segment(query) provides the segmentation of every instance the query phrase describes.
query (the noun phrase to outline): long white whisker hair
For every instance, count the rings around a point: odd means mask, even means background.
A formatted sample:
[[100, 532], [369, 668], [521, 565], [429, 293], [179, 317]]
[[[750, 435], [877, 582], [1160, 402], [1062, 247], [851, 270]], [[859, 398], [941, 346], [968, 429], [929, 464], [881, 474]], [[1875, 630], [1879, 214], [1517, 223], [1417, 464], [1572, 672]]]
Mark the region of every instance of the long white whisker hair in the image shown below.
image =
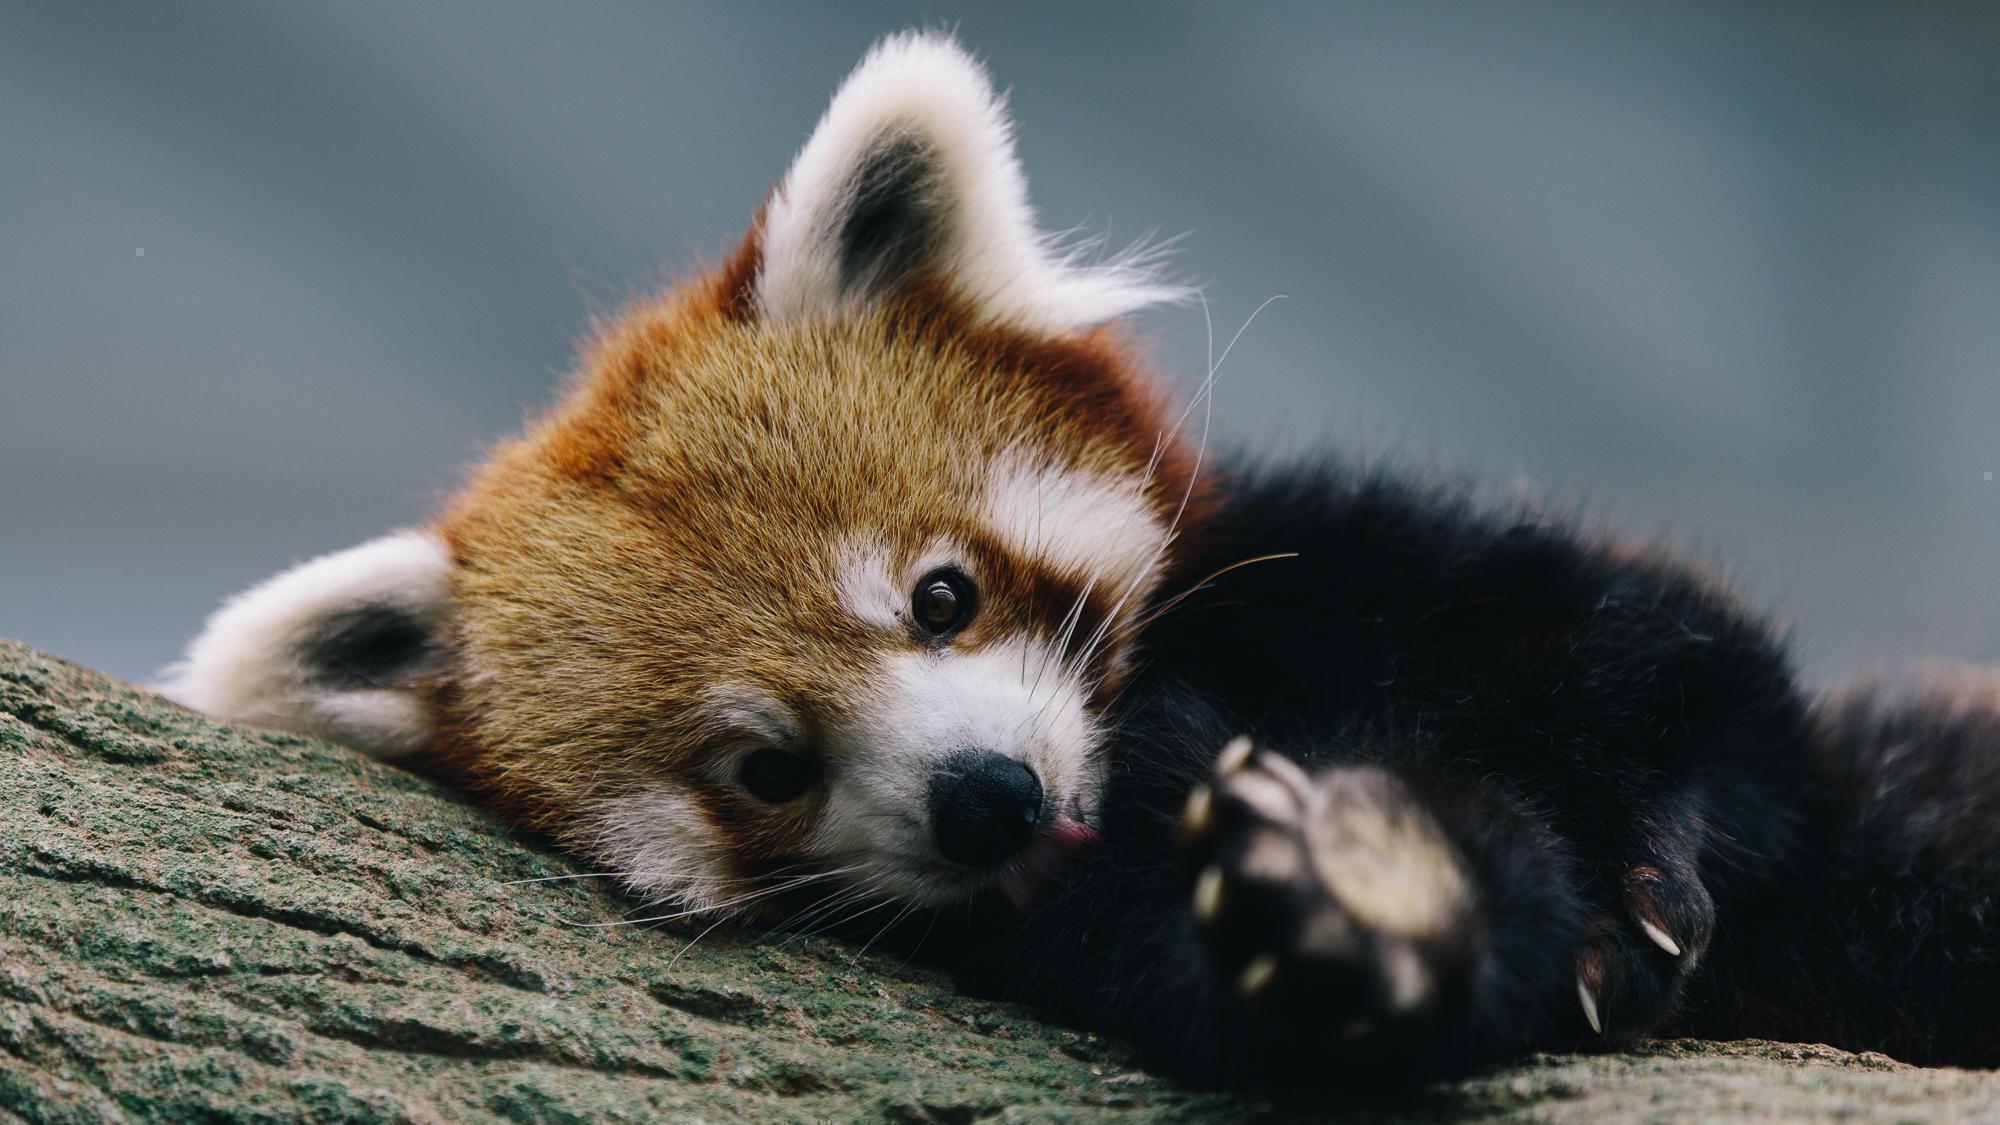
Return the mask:
[[711, 933], [734, 916], [733, 914], [724, 914], [702, 930], [676, 953], [669, 961], [666, 967], [666, 971], [671, 971], [684, 956]]
[[[1066, 660], [1059, 685], [1079, 681], [1104, 644], [1127, 637], [1138, 631], [1137, 623], [1118, 627], [1119, 618], [1134, 595], [1157, 574], [1177, 536], [1198, 484], [1212, 430], [1213, 392], [1225, 364], [1240, 340], [1265, 309], [1285, 297], [1281, 294], [1266, 298], [1241, 324], [1218, 356], [1215, 351], [1213, 319], [1205, 296], [1198, 293], [1203, 311], [1208, 367], [1202, 382], [1169, 427], [1159, 435], [1142, 476], [1141, 488], [1150, 488], [1169, 447], [1191, 419], [1197, 406], [1203, 410], [1202, 431], [1193, 465], [1171, 521], [1154, 552], [1125, 585], [1115, 601], [1073, 658]], [[1061, 637], [1054, 650], [1057, 660], [1063, 661], [1090, 590], [1088, 586], [1064, 620]], [[1032, 718], [1039, 732], [1054, 701], [1062, 692], [1054, 691]], [[1232, 567], [1206, 577], [1171, 601], [1175, 606]], [[1093, 695], [1102, 682], [1096, 681], [1084, 686], [1083, 695]], [[1145, 621], [1155, 620], [1166, 606], [1145, 614]], [[1031, 696], [1039, 689], [1042, 676], [1038, 673]]]
[[838, 904], [864, 892], [859, 886], [845, 884], [836, 887], [792, 914], [768, 927], [765, 933], [770, 934], [782, 933], [795, 934], [795, 927], [816, 916], [824, 910], [838, 908], [827, 904]]
[[[1093, 567], [1075, 601], [1060, 623], [1059, 632], [1052, 649], [1059, 659], [1070, 643], [1099, 575], [1099, 571]], [[1031, 696], [1040, 689], [1043, 674], [1047, 671], [1048, 662], [1044, 662], [1037, 670], [1037, 677], [1030, 690]]]
[[832, 897], [829, 904], [820, 907], [807, 917], [791, 924], [802, 928], [794, 929], [780, 944], [780, 948], [794, 941], [849, 924], [896, 901], [892, 896], [864, 884], [857, 884]]
[[[1101, 572], [1093, 567], [1075, 601], [1064, 617], [1048, 658], [1038, 662], [1035, 679], [1029, 690], [1030, 701], [1040, 693], [1043, 681], [1050, 667], [1063, 663], [1062, 655], [1072, 639]], [[1056, 701], [1062, 697], [1064, 685], [1074, 676], [1066, 665], [1063, 676], [1059, 678], [1037, 710], [1016, 727], [1027, 726], [1038, 734], [1042, 732], [1043, 721]]]
[[1294, 551], [1272, 553], [1243, 559], [1211, 572], [1179, 593], [1165, 600], [1156, 607], [1113, 630], [1112, 638], [1120, 638], [1134, 634], [1167, 615], [1198, 593], [1210, 588], [1215, 580], [1235, 571], [1258, 563], [1297, 558], [1299, 553]]
[[888, 920], [852, 957], [850, 963], [858, 963], [880, 939], [889, 933], [919, 907], [916, 903], [909, 903]]
[[1204, 466], [1212, 423], [1213, 389], [1228, 358], [1245, 333], [1267, 307], [1286, 298], [1281, 294], [1269, 297], [1256, 308], [1232, 336], [1219, 357], [1214, 355], [1212, 317], [1204, 294], [1201, 300], [1210, 354], [1209, 368], [1193, 399], [1189, 402], [1168, 432], [1159, 437], [1145, 475], [1146, 484], [1150, 485], [1166, 449], [1177, 436], [1197, 404], [1203, 408], [1202, 433], [1186, 487], [1161, 542], [1146, 563], [1129, 582], [1070, 667], [1072, 677], [1088, 664], [1133, 593], [1154, 575], [1175, 540]]
[[608, 928], [674, 921], [684, 918], [719, 913], [726, 918], [742, 912], [742, 908], [757, 901], [816, 882], [834, 878], [857, 869], [850, 867], [796, 876], [771, 886], [762, 887], [723, 902], [687, 908], [665, 914], [638, 918], [629, 918], [614, 922], [588, 923], [565, 923], [576, 928]]

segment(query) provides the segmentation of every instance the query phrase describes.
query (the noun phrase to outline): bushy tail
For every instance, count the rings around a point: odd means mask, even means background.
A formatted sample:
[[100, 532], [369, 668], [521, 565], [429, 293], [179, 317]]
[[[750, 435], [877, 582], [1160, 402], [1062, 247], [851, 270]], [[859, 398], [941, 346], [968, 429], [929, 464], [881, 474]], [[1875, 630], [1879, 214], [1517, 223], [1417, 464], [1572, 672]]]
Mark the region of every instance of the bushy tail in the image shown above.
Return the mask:
[[1689, 1034], [1819, 1041], [1850, 1049], [1880, 1051], [1912, 1063], [2000, 1066], [2000, 668], [1958, 668], [1867, 681], [1830, 696], [1817, 708], [1814, 742], [1796, 791], [1805, 824], [1799, 846], [1758, 900], [1729, 906], [1710, 955], [1710, 973], [1683, 1022]]

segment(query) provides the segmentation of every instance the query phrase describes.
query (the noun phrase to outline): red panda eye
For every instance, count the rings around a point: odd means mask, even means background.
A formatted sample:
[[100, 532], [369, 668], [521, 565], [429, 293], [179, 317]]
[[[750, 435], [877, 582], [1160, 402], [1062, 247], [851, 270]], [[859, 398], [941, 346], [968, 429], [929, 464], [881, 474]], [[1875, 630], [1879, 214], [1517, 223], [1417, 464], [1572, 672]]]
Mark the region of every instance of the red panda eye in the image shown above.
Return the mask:
[[789, 801], [803, 794], [817, 783], [823, 769], [817, 758], [806, 755], [768, 747], [753, 752], [743, 762], [739, 770], [739, 780], [752, 795], [763, 801], [775, 804]]
[[927, 632], [939, 638], [961, 629], [971, 616], [975, 606], [975, 595], [970, 579], [959, 569], [947, 567], [929, 573], [918, 582], [912, 596], [912, 611], [915, 621]]

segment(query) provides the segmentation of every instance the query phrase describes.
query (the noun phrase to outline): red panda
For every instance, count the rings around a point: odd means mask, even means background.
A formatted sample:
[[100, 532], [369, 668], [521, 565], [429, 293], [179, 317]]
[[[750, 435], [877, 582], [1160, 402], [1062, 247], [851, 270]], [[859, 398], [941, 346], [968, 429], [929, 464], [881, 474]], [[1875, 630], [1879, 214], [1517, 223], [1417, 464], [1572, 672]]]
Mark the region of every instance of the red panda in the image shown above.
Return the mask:
[[[1810, 1035], [1930, 1060], [1996, 1062], [1995, 977], [1987, 968], [1918, 980], [1937, 999], [1917, 1018], [1876, 1008], [1898, 980], [1866, 960], [1885, 941], [1929, 942], [1956, 965], [1996, 961], [1980, 910], [2000, 878], [1982, 859], [1950, 860], [1921, 831], [1883, 852], [1856, 843], [1846, 826], [1928, 811], [1880, 806], [1885, 719], [1814, 707], [1769, 627], [1692, 568], [1605, 542], [1546, 512], [1483, 506], [1451, 488], [1323, 461], [1283, 467], [1212, 457], [1117, 324], [1127, 313], [1184, 297], [1142, 252], [1092, 264], [1036, 229], [1003, 107], [978, 64], [947, 37], [906, 33], [881, 42], [848, 80], [732, 255], [602, 328], [558, 403], [479, 467], [433, 523], [302, 564], [218, 609], [166, 686], [207, 713], [318, 734], [462, 779], [507, 813], [681, 910], [773, 920], [833, 892], [923, 918], [927, 952], [981, 988], [1135, 1039], [1178, 1074], [1217, 1081], [1354, 1082], [1452, 1073], [1538, 1047], [1621, 1043], [1653, 1030]], [[1932, 725], [1933, 766], [2000, 800], [2000, 768], [1973, 761], [2000, 736], [1989, 709]], [[1789, 940], [1771, 918], [1846, 903], [1831, 931]]]
[[[1131, 347], [1106, 321], [1177, 294], [1134, 260], [1086, 266], [1035, 231], [1003, 110], [977, 65], [948, 40], [911, 35], [883, 42], [847, 83], [729, 261], [603, 327], [562, 401], [481, 467], [436, 523], [308, 563], [229, 604], [194, 644], [172, 690], [192, 706], [223, 716], [313, 731], [383, 754], [443, 760], [525, 821], [627, 873], [634, 890], [706, 908], [743, 898], [762, 865], [811, 859], [854, 864], [856, 881], [922, 903], [960, 898], [985, 878], [950, 855], [1004, 846], [983, 837], [1089, 818], [1101, 784], [1097, 707], [1117, 687], [1131, 624], [1166, 572], [1169, 526], [1190, 497], [1191, 458]], [[960, 762], [966, 785], [1040, 790], [1005, 828], [972, 823], [941, 850], [922, 812], [946, 762]], [[381, 648], [414, 662], [383, 669]]]

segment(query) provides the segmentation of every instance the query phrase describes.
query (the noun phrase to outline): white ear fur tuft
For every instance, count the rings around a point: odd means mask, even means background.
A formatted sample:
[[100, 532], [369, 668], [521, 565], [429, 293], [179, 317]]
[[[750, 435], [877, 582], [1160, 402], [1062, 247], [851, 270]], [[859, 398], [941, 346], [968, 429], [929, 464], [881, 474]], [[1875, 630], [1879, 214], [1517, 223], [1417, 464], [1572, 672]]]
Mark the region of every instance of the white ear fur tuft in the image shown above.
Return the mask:
[[[756, 300], [764, 317], [779, 322], [818, 318], [916, 274], [942, 281], [989, 321], [1052, 333], [1080, 330], [1152, 304], [1184, 298], [1187, 291], [1158, 280], [1156, 254], [1138, 250], [1089, 266], [1036, 229], [1005, 108], [978, 61], [945, 35], [909, 32], [879, 42], [843, 84], [771, 201], [764, 218]], [[874, 240], [874, 247], [854, 245], [856, 237]]]
[[349, 744], [383, 758], [400, 757], [422, 748], [430, 736], [421, 706], [408, 681], [436, 658], [435, 635], [449, 596], [451, 561], [445, 544], [429, 533], [405, 530], [302, 563], [229, 600], [212, 614], [183, 661], [169, 669], [159, 690], [173, 700], [217, 718], [294, 730]]

